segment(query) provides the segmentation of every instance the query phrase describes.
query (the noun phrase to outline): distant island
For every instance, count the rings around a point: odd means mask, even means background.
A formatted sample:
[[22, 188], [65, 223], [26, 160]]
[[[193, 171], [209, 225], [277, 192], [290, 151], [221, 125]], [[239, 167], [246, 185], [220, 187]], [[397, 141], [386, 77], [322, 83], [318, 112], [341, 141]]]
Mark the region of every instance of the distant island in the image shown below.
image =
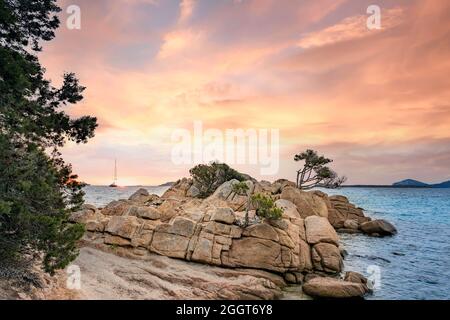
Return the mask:
[[158, 187], [164, 187], [168, 186], [169, 187], [175, 184], [175, 182], [168, 182], [158, 185]]
[[406, 179], [401, 181], [393, 183], [392, 185], [344, 185], [341, 187], [368, 187], [389, 188], [450, 188], [450, 180], [441, 183], [435, 184], [428, 184], [417, 180], [411, 179]]
[[417, 187], [436, 188], [450, 188], [450, 180], [437, 184], [429, 184], [419, 181], [411, 179], [407, 179], [399, 182], [394, 183], [393, 186], [396, 187]]

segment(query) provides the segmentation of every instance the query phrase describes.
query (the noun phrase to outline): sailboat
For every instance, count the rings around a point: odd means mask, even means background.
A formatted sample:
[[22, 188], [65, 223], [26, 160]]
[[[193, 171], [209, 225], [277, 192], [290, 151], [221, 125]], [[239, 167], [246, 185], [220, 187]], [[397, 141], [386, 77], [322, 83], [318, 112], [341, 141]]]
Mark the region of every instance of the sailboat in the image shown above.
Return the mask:
[[115, 158], [114, 174], [114, 179], [113, 183], [109, 185], [109, 187], [113, 187], [113, 188], [117, 187], [117, 183], [116, 185], [117, 179], [117, 162]]

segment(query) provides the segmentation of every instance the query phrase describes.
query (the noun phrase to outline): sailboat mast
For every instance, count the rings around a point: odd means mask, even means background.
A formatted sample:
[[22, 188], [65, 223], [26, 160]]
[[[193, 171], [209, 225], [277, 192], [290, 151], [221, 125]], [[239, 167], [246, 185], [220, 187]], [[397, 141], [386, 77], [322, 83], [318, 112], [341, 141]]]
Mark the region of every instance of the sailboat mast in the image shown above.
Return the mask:
[[117, 161], [115, 158], [114, 176], [114, 183], [118, 182], [117, 181]]

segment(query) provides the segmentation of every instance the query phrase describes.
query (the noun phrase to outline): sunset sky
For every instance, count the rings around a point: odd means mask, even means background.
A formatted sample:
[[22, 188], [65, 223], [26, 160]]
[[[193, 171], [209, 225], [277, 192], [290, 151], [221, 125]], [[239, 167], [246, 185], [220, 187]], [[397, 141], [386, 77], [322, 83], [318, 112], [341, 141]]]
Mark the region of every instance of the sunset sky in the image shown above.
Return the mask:
[[[333, 168], [347, 176], [351, 184], [388, 184], [408, 177], [430, 182], [450, 180], [450, 1], [446, 0], [318, 0], [180, 0], [60, 0], [62, 24], [54, 40], [46, 44], [40, 57], [49, 78], [58, 84], [64, 71], [74, 71], [86, 89], [84, 102], [66, 109], [73, 117], [88, 114], [98, 117], [99, 125], [95, 138], [85, 145], [68, 145], [62, 152], [83, 181], [94, 184], [111, 184], [115, 157], [119, 167], [119, 184], [157, 184], [187, 176], [189, 166], [175, 166], [171, 160], [171, 134], [176, 127], [192, 130], [194, 120], [202, 120], [205, 128], [227, 129], [271, 128], [280, 129], [280, 170], [276, 176], [260, 176], [256, 166], [240, 165], [234, 167], [257, 177], [269, 180], [280, 178], [294, 179], [297, 164], [293, 160], [294, 154], [306, 148], [312, 148], [334, 159]], [[81, 30], [69, 30], [65, 25], [66, 7], [76, 3], [81, 9]], [[372, 3], [381, 7], [381, 30], [368, 30], [366, 8]]]

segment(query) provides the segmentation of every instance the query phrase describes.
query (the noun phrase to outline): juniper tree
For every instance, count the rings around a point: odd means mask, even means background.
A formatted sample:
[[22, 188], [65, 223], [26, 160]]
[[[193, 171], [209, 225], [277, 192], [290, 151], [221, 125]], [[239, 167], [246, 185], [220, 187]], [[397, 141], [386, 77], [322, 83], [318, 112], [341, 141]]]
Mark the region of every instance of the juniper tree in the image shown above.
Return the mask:
[[283, 213], [283, 209], [276, 206], [274, 200], [269, 196], [262, 194], [259, 193], [252, 195], [251, 199], [252, 205], [256, 211], [256, 215], [262, 218], [274, 220], [277, 220], [281, 218]]
[[41, 42], [53, 39], [60, 22], [57, 15], [60, 10], [55, 0], [0, 0], [0, 260], [13, 262], [21, 259], [30, 253], [42, 253], [45, 270], [51, 273], [56, 269], [64, 267], [77, 256], [76, 242], [83, 234], [83, 226], [68, 223], [67, 219], [70, 212], [79, 208], [82, 203], [82, 184], [72, 172], [72, 167], [63, 161], [59, 149], [69, 140], [79, 143], [84, 143], [93, 136], [97, 125], [96, 118], [87, 116], [73, 119], [63, 111], [64, 106], [82, 101], [84, 88], [73, 73], [64, 73], [61, 87], [54, 87], [44, 76], [45, 70], [41, 65], [35, 53], [42, 50]]
[[323, 156], [319, 156], [317, 152], [308, 148], [307, 150], [298, 154], [294, 158], [295, 161], [304, 161], [303, 168], [299, 169], [297, 172], [296, 184], [299, 189], [310, 189], [315, 187], [336, 188], [346, 181], [346, 176], [339, 177], [338, 174], [327, 166], [327, 165], [334, 161]]
[[190, 174], [194, 182], [194, 184], [199, 190], [199, 198], [205, 198], [212, 194], [220, 185], [227, 181], [234, 179], [241, 181], [245, 180], [244, 176], [224, 163], [214, 162], [209, 163], [211, 164], [200, 164], [190, 169]]

